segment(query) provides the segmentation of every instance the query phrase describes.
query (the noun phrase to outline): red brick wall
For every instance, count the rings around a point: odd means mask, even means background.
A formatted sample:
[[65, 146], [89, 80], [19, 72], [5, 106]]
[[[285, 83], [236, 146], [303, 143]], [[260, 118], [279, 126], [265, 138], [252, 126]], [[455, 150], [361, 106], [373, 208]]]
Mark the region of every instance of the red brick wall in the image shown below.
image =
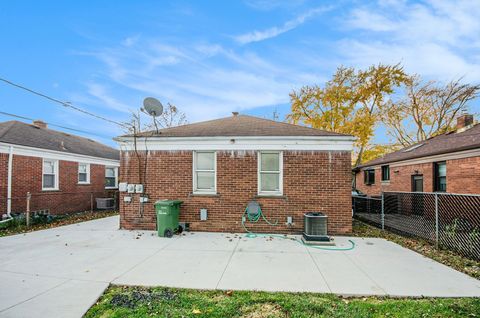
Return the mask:
[[[409, 165], [396, 167], [390, 166], [390, 182], [381, 182], [381, 167], [375, 167], [375, 185], [364, 185], [364, 172], [362, 171], [356, 174], [356, 187], [361, 191], [371, 196], [375, 196], [380, 195], [382, 191], [404, 191], [408, 192], [412, 191], [412, 177], [418, 170], [418, 174], [423, 174], [424, 185], [423, 186], [424, 192], [432, 192], [434, 189], [433, 177], [434, 167], [434, 162], [421, 164]], [[470, 157], [470, 158], [447, 160], [447, 192], [451, 193], [480, 194], [480, 157]]]
[[[86, 185], [78, 184], [78, 163], [69, 161], [59, 161], [59, 191], [42, 191], [42, 158], [14, 155], [13, 164], [12, 191], [12, 212], [24, 212], [26, 209], [26, 198], [27, 192], [31, 192], [31, 211], [43, 210], [48, 209], [51, 214], [61, 214], [89, 210], [91, 205], [91, 193], [93, 193], [93, 200], [97, 197], [106, 197], [107, 193], [105, 190], [105, 167], [101, 165], [90, 164], [90, 184]], [[6, 210], [8, 159], [8, 155], [0, 154], [0, 175], [2, 204], [0, 207], [3, 214]]]
[[[262, 221], [254, 225], [249, 224], [247, 228], [257, 232], [301, 233], [303, 229], [303, 213], [310, 211], [320, 211], [329, 215], [329, 230], [331, 234], [347, 233], [351, 232], [351, 158], [349, 152], [284, 152], [283, 163], [284, 169], [283, 184], [284, 196], [280, 198], [269, 198], [257, 197], [257, 158], [254, 152], [236, 154], [232, 156], [231, 152], [217, 152], [217, 196], [202, 197], [192, 195], [192, 151], [182, 152], [156, 152], [149, 157], [147, 168], [146, 192], [150, 197], [150, 202], [144, 205], [141, 212], [138, 200], [139, 194], [134, 194], [134, 203], [123, 203], [123, 197], [127, 193], [121, 193], [120, 205], [121, 227], [128, 229], [156, 229], [153, 203], [160, 199], [179, 199], [184, 201], [180, 214], [181, 221], [190, 223], [190, 228], [195, 231], [243, 232], [241, 221], [242, 215], [248, 202], [255, 199], [259, 202], [266, 217], [271, 221], [278, 220], [278, 226], [271, 226]], [[122, 153], [121, 166], [121, 182], [138, 183], [138, 163], [134, 155], [126, 156]], [[200, 208], [208, 209], [208, 221], [200, 221]], [[290, 228], [285, 225], [287, 216], [293, 216], [294, 226]]]

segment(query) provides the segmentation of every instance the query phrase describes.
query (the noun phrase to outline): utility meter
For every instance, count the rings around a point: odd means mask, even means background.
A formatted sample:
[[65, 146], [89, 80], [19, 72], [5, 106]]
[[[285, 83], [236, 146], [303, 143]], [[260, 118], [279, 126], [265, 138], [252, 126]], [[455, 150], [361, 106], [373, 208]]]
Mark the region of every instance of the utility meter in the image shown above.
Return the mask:
[[127, 187], [127, 192], [130, 193], [135, 193], [135, 184], [128, 184]]
[[135, 193], [143, 193], [144, 189], [144, 186], [141, 184], [136, 184], [135, 187]]
[[122, 182], [120, 183], [119, 184], [119, 192], [127, 192], [127, 188], [128, 184], [126, 182]]

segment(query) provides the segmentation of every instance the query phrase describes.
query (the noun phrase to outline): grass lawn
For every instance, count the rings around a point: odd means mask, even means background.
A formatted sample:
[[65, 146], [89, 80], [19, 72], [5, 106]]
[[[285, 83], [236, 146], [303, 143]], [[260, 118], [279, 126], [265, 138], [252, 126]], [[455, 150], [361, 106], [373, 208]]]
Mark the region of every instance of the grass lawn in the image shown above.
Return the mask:
[[386, 231], [382, 231], [382, 230], [357, 220], [354, 220], [353, 227], [353, 235], [363, 237], [378, 237], [387, 239], [407, 248], [415, 251], [440, 263], [444, 264], [480, 280], [480, 261], [471, 260], [453, 252], [448, 250], [436, 249], [434, 245], [425, 240], [414, 238], [409, 238]]
[[480, 299], [469, 298], [457, 299], [402, 299], [380, 298], [343, 298], [331, 295], [306, 293], [277, 293], [238, 291], [204, 291], [183, 289], [130, 287], [112, 286], [105, 293], [87, 313], [85, 318], [102, 317], [213, 317], [245, 317], [253, 318], [276, 317], [347, 317], [351, 318], [360, 317], [480, 317]]
[[32, 225], [28, 227], [24, 224], [20, 224], [4, 229], [0, 229], [0, 237], [30, 232], [45, 229], [71, 224], [92, 220], [111, 216], [118, 215], [118, 211], [93, 211], [95, 212], [86, 211], [62, 216], [53, 220], [49, 223], [41, 223]]

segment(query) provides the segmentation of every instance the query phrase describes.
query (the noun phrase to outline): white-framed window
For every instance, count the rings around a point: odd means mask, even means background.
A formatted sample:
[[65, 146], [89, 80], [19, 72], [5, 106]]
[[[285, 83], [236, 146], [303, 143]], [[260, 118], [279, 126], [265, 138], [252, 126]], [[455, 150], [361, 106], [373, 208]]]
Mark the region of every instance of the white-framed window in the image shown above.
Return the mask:
[[258, 153], [258, 195], [283, 195], [283, 153], [280, 151], [262, 151]]
[[48, 159], [43, 159], [42, 178], [42, 190], [44, 191], [57, 190], [59, 189], [58, 174], [59, 169], [58, 168], [58, 160]]
[[78, 166], [78, 183], [81, 184], [89, 184], [90, 182], [90, 164], [86, 163], [79, 163]]
[[105, 169], [105, 188], [110, 189], [118, 188], [118, 168], [116, 167], [112, 167], [106, 166]]
[[193, 193], [200, 194], [216, 194], [216, 151], [195, 151], [193, 154]]

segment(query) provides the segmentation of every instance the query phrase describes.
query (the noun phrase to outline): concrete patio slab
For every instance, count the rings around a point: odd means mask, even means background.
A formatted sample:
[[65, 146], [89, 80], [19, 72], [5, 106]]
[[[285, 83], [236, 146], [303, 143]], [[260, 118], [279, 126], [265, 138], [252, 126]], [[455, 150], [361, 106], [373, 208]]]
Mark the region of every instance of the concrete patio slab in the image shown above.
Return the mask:
[[242, 252], [234, 254], [224, 274], [217, 287], [221, 289], [278, 291], [286, 291], [297, 292], [301, 291], [308, 292], [330, 293], [331, 292], [324, 279], [307, 253], [299, 254], [272, 252], [254, 252], [250, 253]]
[[[336, 246], [345, 250], [331, 251], [307, 247], [293, 240], [270, 236], [247, 238], [244, 234], [216, 233], [187, 233], [170, 239], [157, 237], [154, 231], [128, 231], [118, 230], [118, 216], [24, 234], [0, 238], [1, 259], [0, 266], [0, 317], [81, 317], [110, 283], [131, 285], [164, 286], [207, 289], [225, 289], [336, 293], [344, 295], [369, 295], [451, 297], [480, 297], [480, 281], [476, 280], [403, 247], [383, 239], [336, 237]], [[347, 250], [351, 245], [350, 239], [356, 244], [354, 250]]]
[[170, 251], [164, 250], [148, 259], [131, 270], [113, 281], [114, 284], [127, 285], [161, 286], [206, 289], [215, 289], [227, 264], [232, 253], [223, 251], [194, 251], [190, 250], [178, 251]]

